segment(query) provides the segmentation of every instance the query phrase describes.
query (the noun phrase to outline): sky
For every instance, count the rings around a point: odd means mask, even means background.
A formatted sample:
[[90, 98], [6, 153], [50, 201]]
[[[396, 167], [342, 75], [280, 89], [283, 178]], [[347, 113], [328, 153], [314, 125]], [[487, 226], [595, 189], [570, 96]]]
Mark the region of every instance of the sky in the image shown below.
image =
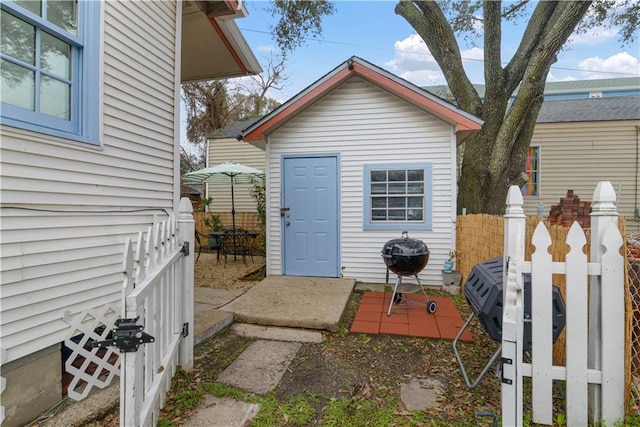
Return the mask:
[[[272, 91], [268, 95], [282, 103], [296, 94], [353, 55], [358, 56], [420, 86], [432, 85], [445, 83], [442, 73], [420, 38], [406, 21], [394, 12], [396, 1], [387, 0], [371, 1], [335, 1], [336, 13], [323, 19], [323, 33], [320, 40], [309, 40], [289, 55], [285, 71], [289, 78], [282, 91]], [[620, 46], [617, 32], [598, 28], [585, 35], [573, 36], [567, 48], [559, 56], [548, 77], [548, 81], [577, 80], [640, 76], [640, 36], [632, 45]], [[270, 32], [275, 20], [266, 9], [268, 1], [245, 1], [249, 16], [235, 20], [249, 45], [264, 68], [264, 60], [276, 46]], [[460, 47], [468, 75], [473, 83], [483, 83], [483, 55], [482, 44], [478, 47], [462, 42]], [[508, 61], [518, 45], [524, 25], [503, 27], [503, 60]]]

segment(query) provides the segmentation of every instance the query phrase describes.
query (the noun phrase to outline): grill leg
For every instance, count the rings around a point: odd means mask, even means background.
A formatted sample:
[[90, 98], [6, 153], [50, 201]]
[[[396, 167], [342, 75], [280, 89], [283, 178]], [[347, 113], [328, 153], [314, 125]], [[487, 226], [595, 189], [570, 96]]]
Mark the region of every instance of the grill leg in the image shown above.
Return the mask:
[[394, 287], [393, 292], [388, 310], [387, 316], [390, 316], [392, 308], [394, 303], [398, 288], [401, 283], [402, 279], [400, 274], [398, 274], [396, 280]]

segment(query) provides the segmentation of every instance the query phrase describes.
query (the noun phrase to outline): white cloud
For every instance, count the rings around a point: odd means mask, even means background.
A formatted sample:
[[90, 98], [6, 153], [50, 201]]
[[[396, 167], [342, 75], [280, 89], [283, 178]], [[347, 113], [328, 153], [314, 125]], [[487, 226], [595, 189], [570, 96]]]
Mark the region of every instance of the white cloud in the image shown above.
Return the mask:
[[631, 75], [640, 75], [640, 63], [637, 57], [635, 57], [626, 52], [622, 52], [603, 59], [597, 56], [588, 58], [578, 63], [578, 67], [587, 79], [609, 78], [616, 77], [625, 77], [620, 73], [625, 73]]
[[261, 45], [256, 48], [257, 51], [266, 52], [271, 52], [275, 51], [275, 47], [272, 45]]
[[617, 28], [609, 29], [602, 27], [596, 27], [588, 30], [587, 32], [579, 34], [574, 33], [569, 39], [567, 45], [583, 45], [592, 46], [604, 43], [618, 36], [618, 32]]
[[484, 59], [484, 50], [480, 48], [476, 47], [473, 47], [473, 48], [461, 51], [461, 57], [465, 60], [476, 60], [483, 61]]
[[546, 80], [548, 82], [567, 81], [573, 81], [577, 80], [575, 77], [571, 76], [566, 76], [562, 78], [559, 78], [554, 75], [553, 72], [549, 72], [549, 73]]
[[[418, 85], [428, 85], [441, 84], [445, 83], [444, 77], [440, 68], [422, 39], [416, 34], [411, 34], [407, 38], [394, 42], [395, 53], [395, 57], [391, 60], [384, 63], [392, 71], [401, 77]], [[461, 52], [462, 58], [474, 62], [485, 59], [483, 50], [477, 47], [472, 48]]]

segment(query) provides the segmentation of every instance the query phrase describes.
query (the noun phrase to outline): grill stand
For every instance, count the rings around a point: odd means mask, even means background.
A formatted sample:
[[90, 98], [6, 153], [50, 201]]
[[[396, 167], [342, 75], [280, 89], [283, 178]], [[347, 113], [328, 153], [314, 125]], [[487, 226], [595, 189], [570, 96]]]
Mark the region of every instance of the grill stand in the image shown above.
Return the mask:
[[[394, 287], [392, 296], [388, 310], [387, 316], [390, 316], [394, 303], [400, 303], [402, 300], [402, 294], [398, 292], [398, 288], [402, 282], [402, 274], [398, 274], [396, 280]], [[419, 290], [420, 289], [426, 298], [426, 302], [425, 306], [428, 313], [433, 314], [437, 309], [437, 305], [435, 301], [430, 300], [424, 289], [421, 284], [417, 274], [413, 275], [418, 283]], [[406, 303], [408, 306], [411, 301], [407, 300]], [[387, 268], [387, 276], [389, 270]], [[421, 305], [423, 304], [416, 303], [415, 304]]]

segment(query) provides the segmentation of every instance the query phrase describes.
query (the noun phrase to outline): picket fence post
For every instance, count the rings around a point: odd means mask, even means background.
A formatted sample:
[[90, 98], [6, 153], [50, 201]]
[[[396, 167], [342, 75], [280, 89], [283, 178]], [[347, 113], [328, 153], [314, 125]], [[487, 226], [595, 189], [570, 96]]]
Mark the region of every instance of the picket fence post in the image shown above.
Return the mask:
[[502, 425], [507, 426], [514, 426], [521, 425], [523, 415], [522, 411], [523, 403], [522, 376], [517, 370], [521, 366], [523, 339], [523, 306], [522, 277], [518, 267], [524, 258], [525, 222], [526, 218], [523, 208], [523, 199], [520, 188], [512, 185], [508, 191], [504, 221], [504, 251], [506, 258], [503, 263], [503, 279], [503, 299], [502, 346], [502, 373], [501, 396], [503, 412], [502, 417]]
[[[592, 369], [603, 370], [601, 384], [589, 384], [589, 395], [590, 419], [594, 424], [602, 420], [609, 426], [624, 416], [624, 408], [613, 408], [605, 402], [624, 402], [624, 384], [617, 382], [614, 378], [621, 378], [624, 382], [624, 310], [611, 310], [603, 303], [608, 300], [619, 300], [621, 291], [624, 299], [624, 283], [623, 279], [604, 290], [602, 278], [606, 275], [604, 266], [601, 275], [590, 275], [589, 290], [589, 344], [588, 367]], [[598, 182], [592, 201], [591, 224], [591, 241], [590, 262], [595, 263], [601, 263], [609, 250], [618, 252], [619, 248], [608, 248], [603, 245], [603, 238], [610, 227], [618, 228], [618, 215], [615, 203], [616, 195], [612, 184], [608, 181]], [[610, 352], [612, 344], [621, 350], [622, 360], [612, 360], [607, 357], [606, 366], [603, 366], [603, 351]], [[608, 345], [603, 345], [603, 313], [604, 309], [608, 309], [605, 322], [613, 326], [606, 330]], [[619, 390], [615, 390], [615, 385], [619, 385]]]
[[189, 252], [184, 258], [182, 273], [182, 293], [178, 292], [177, 298], [182, 298], [181, 304], [182, 308], [182, 321], [188, 323], [188, 335], [182, 339], [179, 348], [179, 358], [181, 367], [186, 370], [190, 370], [193, 368], [194, 342], [194, 334], [195, 330], [193, 306], [194, 284], [194, 250], [195, 222], [193, 216], [193, 209], [191, 201], [187, 197], [180, 199], [179, 208], [178, 223], [179, 243], [188, 242]]

